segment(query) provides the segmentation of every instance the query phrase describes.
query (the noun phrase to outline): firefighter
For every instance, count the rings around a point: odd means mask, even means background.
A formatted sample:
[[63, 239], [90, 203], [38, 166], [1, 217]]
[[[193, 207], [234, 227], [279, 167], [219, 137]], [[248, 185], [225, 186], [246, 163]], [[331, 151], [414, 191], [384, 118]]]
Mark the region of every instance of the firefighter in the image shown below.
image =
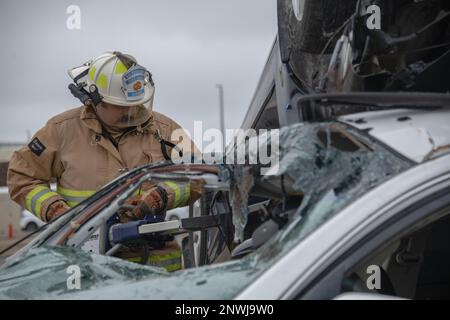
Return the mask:
[[[71, 92], [86, 105], [62, 113], [50, 119], [45, 126], [34, 135], [28, 145], [24, 146], [13, 154], [9, 166], [7, 178], [10, 196], [16, 202], [46, 222], [53, 220], [94, 193], [107, 183], [128, 170], [146, 164], [167, 160], [179, 141], [170, 140], [173, 131], [181, 128], [177, 123], [168, 117], [152, 110], [154, 91], [154, 85], [150, 72], [138, 64], [134, 57], [118, 52], [108, 52], [79, 67], [69, 70], [69, 74], [75, 83], [70, 86]], [[137, 209], [122, 213], [121, 221], [141, 219], [148, 207], [157, 213], [188, 204], [194, 197], [188, 184], [169, 182], [152, 185], [134, 200]], [[184, 135], [182, 150], [196, 150], [194, 144]], [[167, 256], [172, 261], [179, 256], [179, 248], [171, 253], [161, 252], [161, 256]], [[50, 181], [56, 181], [57, 189], [53, 192], [50, 187]], [[172, 270], [177, 268], [172, 264]]]

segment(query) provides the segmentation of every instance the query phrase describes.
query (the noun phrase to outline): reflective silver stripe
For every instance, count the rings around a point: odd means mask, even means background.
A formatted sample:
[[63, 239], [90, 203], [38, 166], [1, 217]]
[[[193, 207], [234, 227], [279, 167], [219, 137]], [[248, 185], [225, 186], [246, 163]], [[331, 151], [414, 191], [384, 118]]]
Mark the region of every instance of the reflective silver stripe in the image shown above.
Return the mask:
[[32, 197], [31, 202], [31, 208], [33, 213], [39, 212], [36, 209], [36, 203], [39, 199], [40, 198], [44, 195], [48, 193], [52, 193], [53, 192], [49, 189], [44, 189]]

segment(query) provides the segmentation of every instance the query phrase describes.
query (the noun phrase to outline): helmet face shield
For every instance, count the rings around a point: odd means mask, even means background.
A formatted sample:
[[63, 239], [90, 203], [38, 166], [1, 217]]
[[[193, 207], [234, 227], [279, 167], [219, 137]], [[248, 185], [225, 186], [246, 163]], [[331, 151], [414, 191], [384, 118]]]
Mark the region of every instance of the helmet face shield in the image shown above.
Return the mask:
[[103, 102], [100, 108], [104, 109], [98, 114], [103, 122], [109, 127], [117, 131], [121, 131], [128, 128], [133, 127], [139, 126], [148, 121], [150, 117], [150, 113], [148, 109], [142, 105], [126, 107], [111, 105]]
[[120, 125], [124, 125], [126, 120], [126, 122], [127, 127], [135, 127], [140, 125], [146, 122], [150, 117], [150, 115], [148, 111], [144, 106], [141, 105], [137, 106], [127, 107], [128, 111], [126, 118], [121, 119], [121, 121]]

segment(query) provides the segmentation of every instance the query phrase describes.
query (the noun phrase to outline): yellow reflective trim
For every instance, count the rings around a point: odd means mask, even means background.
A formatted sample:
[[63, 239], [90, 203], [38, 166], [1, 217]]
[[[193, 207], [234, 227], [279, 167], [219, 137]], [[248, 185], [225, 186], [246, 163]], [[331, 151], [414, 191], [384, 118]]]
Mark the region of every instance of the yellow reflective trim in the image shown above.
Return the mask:
[[128, 69], [122, 62], [122, 61], [119, 60], [115, 67], [115, 71], [114, 69], [115, 74], [121, 74], [125, 73]]
[[75, 202], [67, 201], [65, 202], [69, 205], [68, 206], [72, 208], [73, 207], [77, 206], [79, 203], [80, 202]]
[[92, 195], [97, 191], [95, 190], [82, 190], [68, 189], [61, 187], [58, 186], [57, 188], [57, 192], [63, 196], [76, 197], [82, 197], [86, 198]]
[[89, 77], [93, 82], [95, 79], [96, 68], [94, 67], [92, 67], [89, 72]]
[[35, 214], [39, 217], [41, 217], [41, 210], [43, 202], [51, 197], [56, 196], [58, 196], [58, 194], [54, 192], [50, 191], [52, 192], [47, 193], [39, 198], [36, 203], [36, 210]]
[[31, 205], [33, 197], [38, 194], [38, 193], [47, 189], [47, 190], [52, 191], [47, 187], [49, 186], [45, 186], [41, 185], [36, 187], [31, 191], [27, 194], [26, 199], [26, 208], [28, 211], [33, 212]]
[[77, 205], [87, 198], [94, 194], [97, 191], [91, 190], [76, 190], [63, 188], [58, 186], [57, 191], [66, 201], [70, 207], [73, 207]]
[[183, 269], [182, 268], [182, 267], [181, 263], [175, 263], [177, 264], [173, 264], [163, 267], [165, 268], [167, 272], [173, 272], [179, 270]]
[[174, 208], [178, 207], [180, 200], [180, 191], [179, 187], [176, 183], [169, 181], [164, 182], [164, 184], [174, 191], [175, 195], [175, 197], [174, 202], [172, 208]]
[[108, 79], [106, 75], [102, 73], [98, 78], [97, 83], [98, 88], [107, 89], [108, 85]]
[[187, 184], [184, 188], [183, 199], [181, 201], [180, 206], [185, 206], [188, 202], [190, 198], [190, 186], [188, 185]]
[[[149, 257], [146, 264], [155, 267], [162, 268], [169, 272], [171, 272], [182, 269], [181, 256], [181, 252], [182, 251], [178, 250], [171, 253], [164, 255], [154, 255]], [[128, 262], [140, 263], [142, 259], [141, 257], [130, 257], [125, 260], [130, 261]], [[164, 262], [168, 262], [171, 264], [164, 265]], [[170, 263], [170, 260], [176, 261], [178, 262]]]
[[163, 255], [152, 255], [149, 257], [149, 261], [152, 262], [160, 262], [166, 260], [168, 260], [181, 257], [181, 250], [177, 250]]

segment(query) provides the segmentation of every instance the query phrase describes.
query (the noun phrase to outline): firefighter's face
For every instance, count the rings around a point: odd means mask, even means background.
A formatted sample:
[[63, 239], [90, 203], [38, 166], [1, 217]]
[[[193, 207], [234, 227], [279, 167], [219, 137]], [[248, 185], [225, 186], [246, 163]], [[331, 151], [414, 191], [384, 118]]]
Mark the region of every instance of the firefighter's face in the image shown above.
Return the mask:
[[128, 107], [118, 106], [102, 102], [100, 106], [97, 109], [97, 114], [105, 124], [111, 127], [125, 129], [129, 127], [135, 126], [140, 122], [138, 118], [140, 116], [139, 107], [137, 106]]

